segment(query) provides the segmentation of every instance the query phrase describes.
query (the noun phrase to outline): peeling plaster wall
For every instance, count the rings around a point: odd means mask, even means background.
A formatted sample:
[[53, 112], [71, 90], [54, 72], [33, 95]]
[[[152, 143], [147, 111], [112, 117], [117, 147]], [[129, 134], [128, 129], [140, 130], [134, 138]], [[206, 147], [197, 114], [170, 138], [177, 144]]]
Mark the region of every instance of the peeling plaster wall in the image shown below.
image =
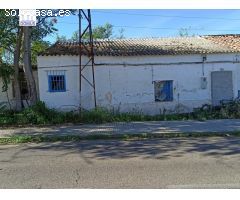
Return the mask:
[[[7, 94], [6, 92], [2, 92], [2, 88], [3, 84], [1, 77], [0, 80], [0, 103], [3, 102], [7, 103], [8, 104]], [[11, 106], [14, 106], [15, 101], [14, 103], [13, 91], [13, 87], [11, 82], [8, 86], [8, 93], [9, 101], [11, 104]], [[36, 84], [37, 92], [38, 97], [39, 97], [39, 93], [38, 78], [38, 72], [39, 71], [35, 70], [33, 72], [34, 79]]]
[[[234, 62], [225, 63], [222, 61], [236, 61], [237, 58], [235, 54], [218, 54], [214, 55], [207, 55], [207, 63], [204, 64], [204, 71], [202, 64], [202, 55], [170, 56], [147, 56], [125, 57], [95, 57], [95, 63], [103, 65], [95, 65], [95, 75], [96, 87], [97, 105], [103, 107], [117, 111], [124, 112], [143, 112], [147, 114], [157, 114], [161, 113], [165, 110], [170, 113], [173, 112], [188, 112], [195, 108], [207, 103], [211, 103], [211, 72], [223, 70], [233, 72], [233, 85], [234, 97], [237, 97], [240, 86], [240, 63], [232, 63]], [[48, 106], [60, 109], [65, 107], [72, 108], [76, 108], [80, 106], [79, 83], [79, 63], [78, 56], [42, 56], [38, 58], [40, 99], [46, 102]], [[67, 92], [63, 93], [49, 93], [46, 70], [66, 70], [67, 88]], [[169, 102], [154, 102], [154, 88], [153, 81], [157, 80], [173, 80], [173, 101]], [[91, 87], [84, 81], [81, 100], [81, 105], [88, 110], [94, 107], [93, 94]], [[203, 72], [207, 80], [207, 89], [201, 89], [201, 79]], [[92, 76], [90, 66], [83, 71], [85, 77], [91, 80]], [[191, 64], [172, 64], [180, 62], [194, 62]], [[124, 65], [117, 65], [120, 63], [124, 63]], [[108, 63], [106, 66], [102, 63]], [[155, 63], [162, 63], [158, 65]], [[63, 67], [65, 65], [69, 66]]]
[[[8, 105], [8, 101], [7, 94], [6, 92], [2, 92], [2, 90], [3, 82], [1, 78], [0, 79], [0, 103], [4, 102], [4, 104], [5, 102], [7, 106]], [[9, 84], [8, 86], [9, 90], [8, 91], [8, 95], [10, 103], [13, 103], [12, 90], [12, 84]]]

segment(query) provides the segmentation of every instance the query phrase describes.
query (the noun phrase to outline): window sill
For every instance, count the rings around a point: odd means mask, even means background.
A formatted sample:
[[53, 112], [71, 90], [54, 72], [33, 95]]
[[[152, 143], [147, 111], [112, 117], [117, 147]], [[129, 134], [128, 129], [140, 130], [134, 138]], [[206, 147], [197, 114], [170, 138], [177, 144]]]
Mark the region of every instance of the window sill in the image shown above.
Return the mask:
[[47, 91], [50, 93], [60, 93], [67, 92], [67, 90], [62, 90], [64, 91]]
[[173, 100], [160, 101], [156, 100], [154, 101], [157, 102], [161, 102], [159, 103], [163, 102], [161, 103], [168, 102], [173, 102]]

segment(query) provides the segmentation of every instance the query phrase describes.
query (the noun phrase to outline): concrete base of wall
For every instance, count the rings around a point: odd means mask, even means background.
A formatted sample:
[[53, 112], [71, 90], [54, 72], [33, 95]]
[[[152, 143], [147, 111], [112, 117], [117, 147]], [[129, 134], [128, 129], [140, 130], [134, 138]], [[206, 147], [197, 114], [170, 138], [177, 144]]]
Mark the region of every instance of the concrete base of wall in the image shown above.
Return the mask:
[[101, 106], [99, 107], [104, 107], [111, 111], [115, 112], [126, 113], [142, 113], [148, 115], [168, 114], [181, 113], [187, 113], [192, 112], [194, 108], [198, 108], [205, 104], [211, 104], [211, 100], [199, 101], [192, 101], [188, 100], [188, 101], [175, 102], [160, 102], [140, 103], [141, 104], [133, 103], [127, 104], [109, 105]]

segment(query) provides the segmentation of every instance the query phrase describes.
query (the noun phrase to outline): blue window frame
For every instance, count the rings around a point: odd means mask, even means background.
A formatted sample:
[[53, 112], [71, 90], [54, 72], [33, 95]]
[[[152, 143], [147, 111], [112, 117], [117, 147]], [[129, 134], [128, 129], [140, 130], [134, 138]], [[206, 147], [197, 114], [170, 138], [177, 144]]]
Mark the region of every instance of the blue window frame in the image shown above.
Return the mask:
[[154, 83], [155, 97], [155, 101], [161, 101], [159, 102], [168, 101], [173, 101], [173, 82], [172, 80], [168, 80], [166, 81], [155, 81]]
[[49, 92], [65, 92], [66, 90], [66, 81], [65, 72], [59, 71], [50, 71], [52, 72], [48, 72], [48, 86]]

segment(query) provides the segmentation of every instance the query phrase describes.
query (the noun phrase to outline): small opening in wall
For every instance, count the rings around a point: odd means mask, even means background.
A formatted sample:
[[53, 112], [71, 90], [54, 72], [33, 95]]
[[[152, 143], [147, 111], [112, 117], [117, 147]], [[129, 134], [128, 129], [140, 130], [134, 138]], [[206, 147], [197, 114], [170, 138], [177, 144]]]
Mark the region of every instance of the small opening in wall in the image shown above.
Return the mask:
[[165, 81], [154, 81], [154, 87], [155, 97], [155, 101], [161, 101], [159, 102], [168, 101], [173, 101], [173, 81], [171, 80], [167, 80]]

